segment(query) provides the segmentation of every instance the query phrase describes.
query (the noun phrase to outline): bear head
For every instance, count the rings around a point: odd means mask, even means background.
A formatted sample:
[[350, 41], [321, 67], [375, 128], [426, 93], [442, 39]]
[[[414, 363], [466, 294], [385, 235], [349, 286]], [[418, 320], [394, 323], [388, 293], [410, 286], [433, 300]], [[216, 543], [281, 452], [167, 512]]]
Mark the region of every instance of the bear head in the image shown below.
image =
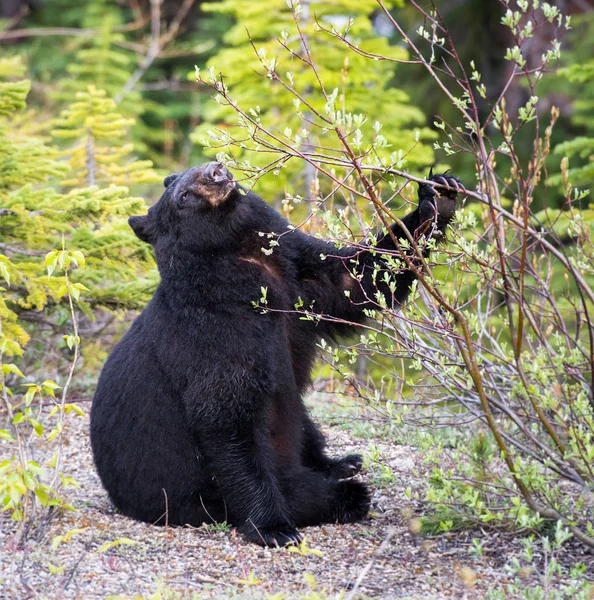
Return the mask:
[[218, 248], [236, 245], [249, 218], [249, 211], [245, 205], [245, 194], [226, 167], [218, 162], [211, 162], [204, 165], [191, 168], [183, 173], [170, 175], [164, 179], [165, 190], [159, 201], [150, 208], [147, 215], [130, 217], [127, 221], [138, 238], [151, 244], [155, 249], [159, 266], [171, 256], [188, 251], [195, 253], [216, 251]]

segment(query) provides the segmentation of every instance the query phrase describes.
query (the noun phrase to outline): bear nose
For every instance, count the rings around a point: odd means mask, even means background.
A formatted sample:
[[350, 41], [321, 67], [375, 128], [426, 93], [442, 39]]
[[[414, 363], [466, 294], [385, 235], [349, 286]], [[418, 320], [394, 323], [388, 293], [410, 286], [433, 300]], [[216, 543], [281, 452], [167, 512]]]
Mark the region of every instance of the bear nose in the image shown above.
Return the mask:
[[227, 182], [233, 179], [231, 174], [225, 166], [218, 162], [214, 161], [207, 164], [204, 169], [203, 173], [203, 177], [206, 182], [215, 184]]

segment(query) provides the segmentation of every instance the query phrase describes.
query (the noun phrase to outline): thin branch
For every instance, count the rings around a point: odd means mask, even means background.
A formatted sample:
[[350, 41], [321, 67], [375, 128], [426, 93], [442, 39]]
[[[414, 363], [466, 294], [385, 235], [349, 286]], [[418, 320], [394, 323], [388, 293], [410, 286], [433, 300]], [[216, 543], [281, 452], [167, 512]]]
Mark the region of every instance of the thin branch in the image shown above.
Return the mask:
[[[92, 37], [96, 36], [100, 33], [100, 29], [87, 29], [63, 27], [49, 27], [47, 28], [30, 28], [14, 30], [5, 30], [0, 32], [0, 41], [19, 39], [30, 37], [39, 37], [54, 36], [63, 37], [67, 36], [76, 37]], [[137, 30], [142, 28], [148, 23], [148, 19], [144, 19], [135, 21], [126, 25], [115, 27], [113, 31], [120, 32], [128, 32]]]
[[0, 242], [0, 250], [14, 254], [17, 254], [34, 257], [40, 257], [45, 256], [46, 253], [24, 249], [16, 247]]
[[135, 71], [126, 82], [119, 93], [114, 98], [115, 103], [119, 104], [123, 99], [137, 84], [152, 64], [159, 56], [161, 52], [174, 38], [177, 34], [184, 19], [196, 0], [184, 0], [175, 17], [165, 34], [161, 36], [160, 31], [161, 9], [162, 0], [151, 0], [151, 42], [145, 57]]

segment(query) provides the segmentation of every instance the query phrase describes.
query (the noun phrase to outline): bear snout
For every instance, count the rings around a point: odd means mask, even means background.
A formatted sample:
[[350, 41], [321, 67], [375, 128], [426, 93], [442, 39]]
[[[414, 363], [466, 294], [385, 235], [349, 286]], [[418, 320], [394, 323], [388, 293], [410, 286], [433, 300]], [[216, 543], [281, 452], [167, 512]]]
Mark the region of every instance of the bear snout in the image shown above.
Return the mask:
[[202, 175], [205, 183], [214, 184], [226, 183], [233, 180], [233, 176], [225, 166], [218, 162], [214, 161], [207, 164], [204, 168]]
[[192, 173], [193, 181], [189, 187], [195, 194], [207, 200], [212, 207], [216, 207], [227, 199], [235, 187], [235, 182], [232, 174], [223, 164], [214, 161], [198, 168]]

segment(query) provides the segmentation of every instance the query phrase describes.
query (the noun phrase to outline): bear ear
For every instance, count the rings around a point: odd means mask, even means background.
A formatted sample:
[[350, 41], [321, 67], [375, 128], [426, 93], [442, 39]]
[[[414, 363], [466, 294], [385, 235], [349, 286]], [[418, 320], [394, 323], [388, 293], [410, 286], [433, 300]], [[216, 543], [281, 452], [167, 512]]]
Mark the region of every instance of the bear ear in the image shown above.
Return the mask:
[[144, 216], [133, 216], [128, 219], [128, 223], [136, 235], [140, 240], [148, 243], [152, 243], [152, 230], [151, 223], [149, 219], [148, 215]]
[[166, 177], [163, 182], [165, 188], [169, 187], [179, 176], [181, 174], [175, 173]]

